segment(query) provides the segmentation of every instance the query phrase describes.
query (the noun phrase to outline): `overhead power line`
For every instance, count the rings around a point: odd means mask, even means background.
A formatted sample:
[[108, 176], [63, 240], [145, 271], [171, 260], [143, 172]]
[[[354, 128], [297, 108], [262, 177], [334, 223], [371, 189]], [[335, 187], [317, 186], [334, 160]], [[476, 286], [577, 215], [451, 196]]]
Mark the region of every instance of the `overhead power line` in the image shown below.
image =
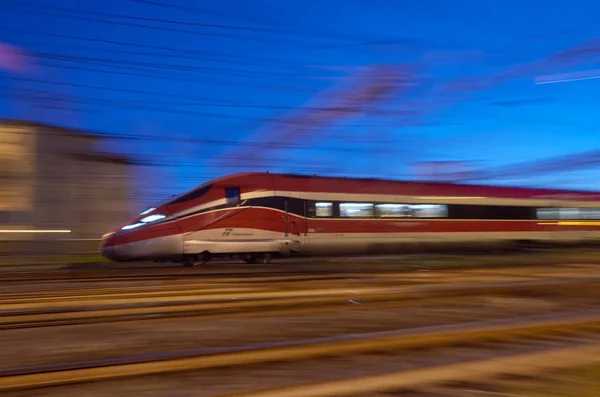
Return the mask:
[[[187, 106], [212, 107], [237, 108], [256, 109], [287, 110], [293, 109], [334, 112], [346, 112], [347, 109], [335, 107], [313, 107], [287, 106], [267, 104], [251, 104], [208, 102], [203, 102], [204, 98], [196, 96], [179, 94], [171, 94], [158, 92], [120, 88], [98, 86], [83, 84], [69, 83], [65, 83], [57, 81], [16, 77], [11, 77], [12, 80], [21, 81], [42, 83], [46, 84], [73, 87], [85, 88], [126, 93], [130, 93], [173, 98], [198, 100], [198, 102], [186, 103]], [[161, 100], [160, 104], [167, 104], [169, 103]], [[182, 105], [180, 102], [173, 105]]]
[[[212, 37], [217, 37], [261, 42], [265, 43], [289, 45], [298, 45], [299, 43], [286, 40], [281, 40], [253, 37], [247, 35], [237, 35], [204, 31], [189, 30], [172, 27], [151, 25], [126, 21], [121, 21], [99, 18], [95, 16], [106, 16], [136, 20], [140, 18], [126, 15], [83, 10], [79, 10], [63, 7], [35, 4], [24, 2], [11, 1], [2, 6], [3, 9], [14, 12], [43, 15], [51, 17], [78, 20], [120, 26], [146, 29]], [[60, 13], [56, 11], [65, 11], [71, 14]], [[16, 6], [16, 8], [8, 6], [10, 5]]]
[[[41, 65], [52, 68], [63, 69], [76, 70], [88, 72], [114, 75], [118, 75], [166, 80], [187, 82], [194, 83], [201, 83], [204, 85], [231, 86], [240, 87], [242, 83], [234, 81], [217, 81], [213, 79], [194, 77], [187, 77], [171, 74], [153, 74], [139, 73], [115, 70], [109, 70], [89, 68], [79, 66], [61, 65], [45, 62], [41, 62]], [[257, 83], [252, 84], [248, 81], [244, 81], [244, 85], [253, 86], [262, 90], [267, 90], [289, 92], [311, 93], [315, 93], [315, 90], [305, 89], [273, 84], [269, 85]]]
[[[174, 135], [148, 135], [144, 134], [136, 135], [101, 132], [85, 132], [101, 138], [129, 141], [138, 141], [174, 143], [183, 144], [196, 144], [206, 146], [221, 146], [252, 147], [259, 149], [268, 144], [267, 142], [247, 141], [236, 141], [215, 139], [178, 137]], [[345, 153], [357, 153], [364, 152], [364, 148], [360, 147], [320, 147], [319, 151]], [[292, 150], [311, 150], [315, 148], [309, 145], [285, 143], [278, 143], [277, 147], [281, 149]], [[171, 158], [173, 160], [181, 159], [179, 155], [173, 155], [166, 153], [155, 153], [153, 157], [165, 159]], [[193, 164], [197, 161], [206, 161], [206, 158], [200, 158], [196, 160], [189, 159], [186, 161]], [[24, 131], [20, 134], [30, 135], [36, 132], [32, 132]], [[215, 167], [219, 166], [215, 163]]]
[[167, 51], [178, 54], [195, 54], [199, 56], [209, 56], [218, 57], [226, 59], [242, 59], [242, 57], [237, 57], [220, 53], [201, 50], [203, 51], [189, 49], [185, 49], [174, 47], [161, 46], [153, 44], [143, 44], [118, 40], [113, 40], [81, 36], [75, 35], [63, 34], [52, 32], [43, 32], [20, 28], [14, 28], [0, 27], [0, 31], [15, 32], [22, 34], [27, 34], [48, 37], [53, 37], [69, 39], [88, 42], [92, 42], [117, 45], [129, 47], [142, 48]]
[[187, 65], [151, 62], [123, 60], [96, 57], [76, 56], [64, 54], [46, 53], [37, 53], [36, 57], [51, 59], [59, 61], [66, 61], [82, 63], [102, 64], [111, 65], [122, 65], [172, 70], [192, 72], [218, 73], [244, 75], [245, 76], [265, 76], [294, 77], [301, 77], [304, 75], [291, 73], [263, 70], [251, 70], [217, 67], [212, 67], [193, 65]]
[[[70, 50], [82, 50], [95, 53], [102, 52], [116, 54], [121, 58], [125, 55], [139, 55], [145, 57], [160, 58], [161, 60], [168, 59], [199, 61], [213, 63], [219, 63], [243, 65], [277, 65], [284, 66], [287, 70], [291, 67], [304, 67], [303, 65], [293, 62], [249, 59], [246, 57], [240, 57], [220, 55], [215, 55], [214, 53], [198, 54], [193, 53], [187, 54], [186, 50], [174, 52], [170, 49], [171, 52], [143, 51], [137, 50], [99, 47], [81, 46], [55, 43], [45, 40], [41, 41], [21, 41], [21, 47], [33, 47], [54, 48]], [[86, 38], [74, 36], [67, 36], [67, 38], [82, 40], [87, 40]], [[4, 28], [0, 27], [0, 31], [13, 31], [13, 29]], [[122, 42], [117, 42], [120, 44], [130, 45], [130, 43]], [[31, 32], [27, 31], [26, 33], [43, 34], [39, 32]], [[159, 47], [155, 49], [167, 50], [165, 48]], [[100, 43], [107, 43], [104, 40]], [[66, 35], [61, 35], [58, 37], [63, 37]], [[108, 41], [108, 43], [113, 44], [112, 42]]]
[[[266, 122], [278, 125], [299, 125], [306, 126], [307, 122], [293, 120], [281, 119], [275, 119], [268, 116], [259, 117], [230, 114], [214, 113], [190, 110], [179, 108], [172, 109], [164, 107], [169, 105], [174, 106], [196, 106], [201, 107], [204, 105], [192, 102], [182, 103], [171, 103], [162, 101], [144, 102], [137, 101], [133, 102], [107, 100], [90, 98], [81, 100], [40, 96], [36, 98], [26, 94], [20, 93], [7, 93], [6, 96], [10, 95], [12, 99], [51, 101], [43, 107], [61, 109], [60, 103], [87, 106], [96, 106], [123, 109], [149, 111], [155, 113], [177, 114], [211, 118], [217, 118], [233, 120], [240, 120]], [[376, 127], [379, 125], [371, 124], [352, 124], [344, 126], [347, 128], [365, 128]], [[72, 111], [84, 111], [81, 109], [72, 109]], [[142, 105], [158, 105], [155, 107]], [[320, 125], [315, 121], [314, 126]], [[70, 86], [66, 83], [61, 85]]]
[[[250, 54], [245, 52], [243, 55], [236, 55], [230, 52], [228, 53], [203, 50], [199, 50], [170, 46], [162, 46], [154, 44], [143, 44], [135, 42], [92, 37], [87, 37], [79, 35], [64, 34], [51, 31], [42, 31], [19, 28], [0, 26], [0, 31], [36, 36], [40, 36], [44, 38], [52, 37], [91, 43], [108, 44], [131, 48], [135, 48], [164, 51], [168, 54], [158, 53], [154, 54], [150, 53], [140, 53], [128, 52], [132, 54], [158, 56], [165, 56], [171, 58], [194, 59], [209, 61], [216, 61], [220, 59], [224, 62], [248, 64], [247, 63], [269, 64], [268, 65], [276, 64], [287, 67], [303, 67], [300, 63], [290, 61], [289, 57], [279, 58], [275, 58], [258, 56], [254, 53]], [[105, 48], [101, 48], [100, 51], [105, 51]]]
[[[306, 37], [314, 37], [362, 43], [369, 43], [368, 39], [343, 35], [338, 35], [310, 32], [296, 32], [284, 29], [248, 27], [242, 27], [234, 25], [209, 25], [212, 27], [217, 27], [227, 29], [239, 29], [257, 31], [261, 32], [282, 34], [295, 35]], [[192, 13], [202, 15], [207, 15], [208, 12], [197, 8], [177, 4], [148, 0], [129, 0], [136, 3], [152, 5], [157, 7], [183, 11], [187, 13]], [[373, 41], [377, 41], [374, 38]]]
[[[340, 35], [323, 33], [319, 33], [308, 31], [300, 32], [283, 29], [248, 26], [233, 24], [221, 24], [192, 21], [186, 21], [164, 18], [143, 17], [138, 15], [130, 15], [106, 12], [102, 11], [77, 9], [52, 5], [42, 5], [26, 1], [16, 0], [7, 0], [7, 4], [19, 5], [29, 8], [43, 9], [55, 11], [62, 11], [81, 15], [84, 14], [102, 16], [112, 18], [117, 18], [148, 22], [160, 23], [168, 25], [198, 27], [226, 30], [265, 33], [283, 35], [296, 36], [304, 38], [308, 37], [331, 40], [350, 42], [349, 44], [361, 44], [393, 42], [393, 39], [371, 38], [360, 37], [351, 35]], [[136, 3], [150, 5], [173, 10], [177, 10], [205, 16], [209, 13], [197, 8], [177, 4], [146, 0], [130, 0]], [[172, 29], [165, 27], [156, 26], [138, 25], [141, 27], [163, 30], [169, 30], [178, 31], [184, 33], [196, 33], [196, 32], [185, 30]], [[228, 37], [243, 38], [247, 39], [247, 36], [226, 36]], [[113, 21], [118, 24], [122, 24], [121, 22]]]

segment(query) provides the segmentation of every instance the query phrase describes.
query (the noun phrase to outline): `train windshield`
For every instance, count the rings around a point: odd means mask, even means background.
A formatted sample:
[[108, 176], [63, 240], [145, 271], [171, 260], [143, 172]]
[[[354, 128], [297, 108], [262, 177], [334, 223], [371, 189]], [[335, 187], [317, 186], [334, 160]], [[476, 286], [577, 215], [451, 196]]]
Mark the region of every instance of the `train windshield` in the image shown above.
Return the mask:
[[139, 214], [140, 215], [144, 215], [149, 213], [153, 211], [157, 208], [168, 203], [172, 198], [176, 196], [177, 195], [172, 195], [165, 199], [163, 199], [161, 200], [149, 206], [149, 207]]
[[208, 192], [212, 186], [212, 182], [208, 184], [205, 184], [198, 187], [181, 195], [175, 197], [170, 200], [166, 203], [167, 205], [180, 203], [192, 200], [202, 196]]

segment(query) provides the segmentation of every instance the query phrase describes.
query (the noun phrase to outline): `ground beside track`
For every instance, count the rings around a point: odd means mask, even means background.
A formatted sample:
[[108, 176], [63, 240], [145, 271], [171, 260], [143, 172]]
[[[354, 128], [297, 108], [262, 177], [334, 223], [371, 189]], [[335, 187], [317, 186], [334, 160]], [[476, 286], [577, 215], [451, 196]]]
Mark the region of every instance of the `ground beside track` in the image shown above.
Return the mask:
[[[339, 306], [317, 310], [309, 305], [269, 314], [235, 315], [97, 324], [14, 330], [3, 330], [0, 334], [0, 368], [106, 358], [132, 354], [151, 353], [216, 346], [248, 345], [255, 343], [414, 327], [531, 314], [553, 313], [600, 306], [600, 283], [597, 288], [548, 288], [544, 291], [495, 294], [477, 296], [427, 299], [409, 302], [372, 302], [358, 295], [340, 300]], [[97, 274], [102, 281], [77, 282], [79, 274], [73, 280], [45, 281], [46, 293], [60, 297], [70, 285], [71, 293], [78, 294], [88, 287], [83, 296], [94, 290], [106, 293], [107, 288], [117, 289], [142, 287], [151, 289], [160, 287], [176, 293], [183, 283], [244, 288], [249, 285], [287, 290], [312, 289], [336, 286], [351, 289], [356, 286], [391, 284], [480, 282], [484, 281], [524, 279], [541, 276], [555, 278], [589, 275], [599, 270], [594, 265], [540, 266], [542, 262], [538, 257], [534, 266], [496, 265], [483, 267], [467, 266], [463, 268], [425, 271], [420, 267], [372, 262], [327, 264], [323, 273], [323, 264], [295, 265], [282, 270], [280, 265], [269, 266], [236, 264], [223, 268], [212, 267], [213, 277], [157, 278], [151, 281], [140, 276], [148, 269], [124, 269], [122, 274], [134, 276], [118, 283], [110, 281], [111, 273], [103, 271]], [[418, 351], [408, 356], [363, 354], [347, 358], [311, 360], [283, 365], [277, 363], [243, 369], [215, 370], [136, 378], [46, 389], [43, 394], [69, 397], [73, 395], [102, 396], [118, 395], [148, 397], [202, 397], [228, 391], [281, 386], [302, 380], [313, 381], [327, 374], [346, 377], [393, 369], [417, 366], [425, 362], [443, 362], [452, 358], [477, 356], [472, 348], [455, 348], [426, 352]], [[8, 397], [21, 397], [35, 395], [35, 391], [10, 391], [2, 394]], [[274, 277], [249, 282], [248, 269], [257, 268], [253, 277]], [[276, 282], [294, 275], [302, 276], [300, 280]], [[191, 275], [200, 269], [176, 269]], [[5, 285], [0, 290], [0, 297], [9, 293]], [[21, 288], [32, 288], [24, 279]], [[310, 274], [318, 269], [322, 271], [321, 275]], [[468, 391], [456, 395], [468, 397]], [[158, 268], [157, 273], [164, 273], [165, 268]], [[91, 275], [86, 269], [80, 274]], [[509, 348], [519, 350], [518, 344]]]
[[[503, 393], [506, 395], [536, 397], [595, 397], [600, 396], [600, 364], [593, 364], [591, 365], [582, 365], [575, 368], [547, 371], [533, 377], [517, 377], [517, 376], [496, 382], [491, 385], [491, 389], [499, 395]], [[479, 390], [471, 388], [471, 394], [464, 394], [464, 397], [490, 397], [489, 389], [485, 394]]]
[[339, 258], [322, 261], [317, 259], [284, 261], [267, 265], [251, 265], [240, 263], [217, 262], [195, 268], [188, 268], [175, 265], [149, 265], [142, 263], [131, 263], [123, 264], [115, 263], [88, 265], [80, 267], [63, 264], [49, 267], [27, 266], [0, 266], [0, 292], [11, 289], [16, 290], [19, 285], [25, 287], [35, 282], [35, 289], [40, 290], [59, 288], [49, 285], [62, 282], [64, 288], [72, 288], [71, 284], [75, 282], [82, 284], [76, 287], [106, 285], [119, 286], [126, 285], [131, 282], [152, 285], [167, 282], [217, 282], [222, 278], [238, 277], [238, 282], [251, 282], [252, 277], [265, 276], [297, 275], [330, 277], [350, 273], [356, 274], [378, 272], [418, 271], [480, 269], [528, 268], [542, 266], [584, 263], [588, 265], [600, 265], [600, 250], [564, 251], [518, 254], [456, 256], [427, 255], [423, 256], [399, 256], [392, 260], [388, 257], [350, 258], [341, 262]]
[[479, 296], [435, 298], [410, 301], [373, 302], [359, 295], [353, 295], [349, 298], [340, 297], [339, 303], [323, 308], [307, 306], [290, 307], [274, 313], [233, 313], [216, 316], [113, 323], [102, 323], [26, 329], [4, 330], [0, 333], [0, 345], [6, 346], [0, 359], [0, 370], [17, 366], [49, 364], [58, 361], [75, 361], [115, 357], [123, 355], [146, 354], [175, 350], [255, 344], [270, 341], [278, 341], [393, 329], [398, 329], [485, 319], [503, 318], [518, 315], [550, 313], [595, 307], [600, 300], [600, 280], [597, 286], [593, 284], [585, 287], [568, 285], [537, 288], [533, 290], [523, 289]]
[[[538, 355], [531, 362], [540, 365], [577, 366], [584, 356], [596, 363], [600, 358], [600, 335], [580, 332], [551, 337], [521, 338], [515, 334], [498, 336], [493, 340], [464, 341], [460, 343], [436, 345], [420, 345], [419, 349], [386, 348], [349, 354], [335, 354], [274, 363], [264, 362], [246, 365], [143, 376], [45, 388], [43, 394], [49, 396], [73, 396], [80, 395], [93, 396], [126, 395], [148, 397], [170, 396], [189, 397], [229, 396], [233, 392], [243, 396], [257, 397], [262, 394], [251, 392], [264, 389], [276, 389], [268, 396], [287, 396], [288, 394], [278, 388], [302, 385], [310, 386], [313, 392], [315, 383], [336, 381], [362, 383], [365, 377], [392, 374], [396, 380], [411, 380], [414, 371], [442, 368], [446, 383], [458, 383], [459, 388], [464, 382], [447, 382], [467, 375], [473, 380], [483, 380], [476, 372], [483, 362], [514, 359], [513, 355]], [[523, 374], [525, 367], [505, 364], [493, 372]], [[31, 395], [31, 390], [4, 391], [4, 396], [15, 397]], [[294, 396], [331, 396], [335, 394], [294, 394]], [[421, 376], [420, 387], [432, 383]], [[404, 395], [405, 390], [392, 390], [392, 395]], [[356, 395], [356, 389], [347, 389], [345, 395]], [[371, 382], [371, 388], [381, 388], [381, 384]], [[470, 370], [461, 370], [465, 365], [470, 366]], [[532, 370], [530, 363], [528, 373]]]
[[268, 265], [258, 264], [249, 265], [239, 261], [216, 261], [193, 268], [187, 268], [177, 264], [160, 264], [149, 262], [118, 263], [102, 261], [80, 263], [69, 261], [41, 264], [29, 261], [25, 255], [18, 264], [10, 264], [0, 257], [0, 278], [13, 278], [22, 275], [28, 278], [38, 275], [48, 277], [113, 276], [121, 274], [162, 274], [175, 276], [179, 275], [183, 276], [240, 273], [268, 273], [278, 271], [287, 271], [312, 272], [322, 270], [323, 267], [332, 271], [338, 269], [349, 270], [374, 269], [378, 270], [393, 269], [391, 270], [427, 268], [503, 267], [509, 265], [546, 265], [554, 263], [581, 262], [600, 264], [600, 248], [572, 248], [570, 249], [551, 249], [536, 251], [517, 251], [459, 254], [441, 254], [437, 253], [383, 256], [279, 259]]
[[[266, 286], [273, 288], [284, 288], [304, 282], [308, 285], [326, 284], [333, 281], [338, 285], [346, 282], [363, 284], [373, 282], [378, 283], [385, 282], [398, 283], [402, 285], [439, 282], [459, 282], [460, 277], [465, 282], [475, 281], [500, 280], [503, 275], [506, 280], [521, 278], [525, 279], [539, 276], [572, 277], [586, 276], [600, 272], [599, 264], [581, 262], [577, 263], [572, 262], [543, 265], [541, 262], [535, 265], [521, 265], [506, 261], [504, 266], [492, 266], [453, 268], [406, 268], [401, 264], [395, 265], [373, 266], [369, 263], [346, 266], [323, 264], [314, 264], [310, 266], [282, 266], [270, 267], [242, 265], [200, 273], [194, 270], [178, 269], [175, 273], [160, 269], [157, 273], [144, 270], [97, 271], [71, 274], [62, 272], [45, 274], [24, 272], [12, 277], [0, 277], [0, 297], [15, 297], [21, 293], [31, 296], [46, 296], [66, 294], [83, 294], [106, 291], [121, 292], [165, 289], [216, 288], [230, 286], [237, 288], [262, 288]], [[251, 268], [255, 268], [255, 272], [247, 272]]]

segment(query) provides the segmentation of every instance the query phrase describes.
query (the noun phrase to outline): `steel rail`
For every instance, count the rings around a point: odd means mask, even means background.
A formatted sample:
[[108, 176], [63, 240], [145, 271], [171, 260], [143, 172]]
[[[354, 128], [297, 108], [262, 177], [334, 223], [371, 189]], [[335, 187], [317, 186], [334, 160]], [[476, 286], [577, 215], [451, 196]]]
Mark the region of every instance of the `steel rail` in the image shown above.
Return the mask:
[[520, 338], [550, 333], [562, 334], [597, 329], [600, 325], [600, 309], [573, 312], [560, 315], [538, 315], [499, 320], [493, 320], [401, 330], [367, 333], [263, 344], [233, 348], [219, 348], [141, 356], [114, 358], [116, 359], [63, 364], [48, 366], [22, 368], [0, 372], [0, 390], [28, 388], [102, 380], [135, 376], [271, 362], [300, 360], [322, 356], [345, 355], [392, 349], [402, 349], [420, 347], [430, 348], [459, 343], [471, 343], [515, 337]]
[[[56, 305], [39, 307], [32, 303], [25, 305], [26, 310], [34, 309], [39, 312], [20, 311], [12, 310], [3, 312], [0, 318], [0, 329], [11, 329], [96, 322], [125, 321], [197, 315], [231, 314], [231, 312], [244, 312], [278, 310], [284, 308], [309, 306], [313, 309], [322, 306], [346, 304], [351, 300], [366, 300], [370, 302], [397, 302], [450, 297], [500, 293], [513, 293], [525, 289], [532, 293], [536, 288], [597, 286], [598, 278], [585, 278], [528, 280], [513, 282], [496, 282], [424, 285], [401, 287], [374, 287], [351, 289], [344, 288], [321, 290], [290, 291], [263, 292], [244, 294], [224, 294], [195, 297], [176, 297], [174, 306], [172, 296], [165, 300], [153, 298], [142, 298], [143, 306], [132, 306], [132, 300], [120, 300], [121, 306], [105, 307], [106, 301], [86, 300], [85, 305], [81, 302], [72, 302], [68, 306], [56, 301]], [[4, 308], [12, 308], [16, 306], [23, 310], [22, 304], [0, 306]], [[45, 312], [38, 311], [46, 308]]]
[[308, 384], [268, 390], [225, 394], [216, 397], [336, 397], [366, 395], [393, 390], [421, 387], [437, 383], [475, 380], [479, 380], [499, 375], [513, 374], [524, 375], [534, 375], [544, 370], [570, 368], [578, 365], [596, 363], [600, 362], [600, 343], [587, 343], [578, 345], [531, 353], [509, 355], [485, 359], [473, 360], [452, 364], [357, 378], [312, 384]]

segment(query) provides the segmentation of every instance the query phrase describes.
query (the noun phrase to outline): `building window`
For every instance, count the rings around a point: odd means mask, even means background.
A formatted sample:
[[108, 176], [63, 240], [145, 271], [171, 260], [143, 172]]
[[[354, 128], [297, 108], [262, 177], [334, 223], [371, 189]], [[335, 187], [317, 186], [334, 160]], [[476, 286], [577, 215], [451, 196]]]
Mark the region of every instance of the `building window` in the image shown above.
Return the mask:
[[318, 217], [332, 217], [333, 215], [333, 203], [329, 202], [316, 202], [315, 205], [315, 216]]
[[340, 206], [340, 217], [372, 217], [374, 214], [374, 204], [370, 203], [340, 203], [339, 208]]
[[240, 188], [238, 187], [232, 187], [228, 188], [225, 188], [225, 192], [226, 200], [228, 204], [235, 204], [239, 202], [240, 202]]

